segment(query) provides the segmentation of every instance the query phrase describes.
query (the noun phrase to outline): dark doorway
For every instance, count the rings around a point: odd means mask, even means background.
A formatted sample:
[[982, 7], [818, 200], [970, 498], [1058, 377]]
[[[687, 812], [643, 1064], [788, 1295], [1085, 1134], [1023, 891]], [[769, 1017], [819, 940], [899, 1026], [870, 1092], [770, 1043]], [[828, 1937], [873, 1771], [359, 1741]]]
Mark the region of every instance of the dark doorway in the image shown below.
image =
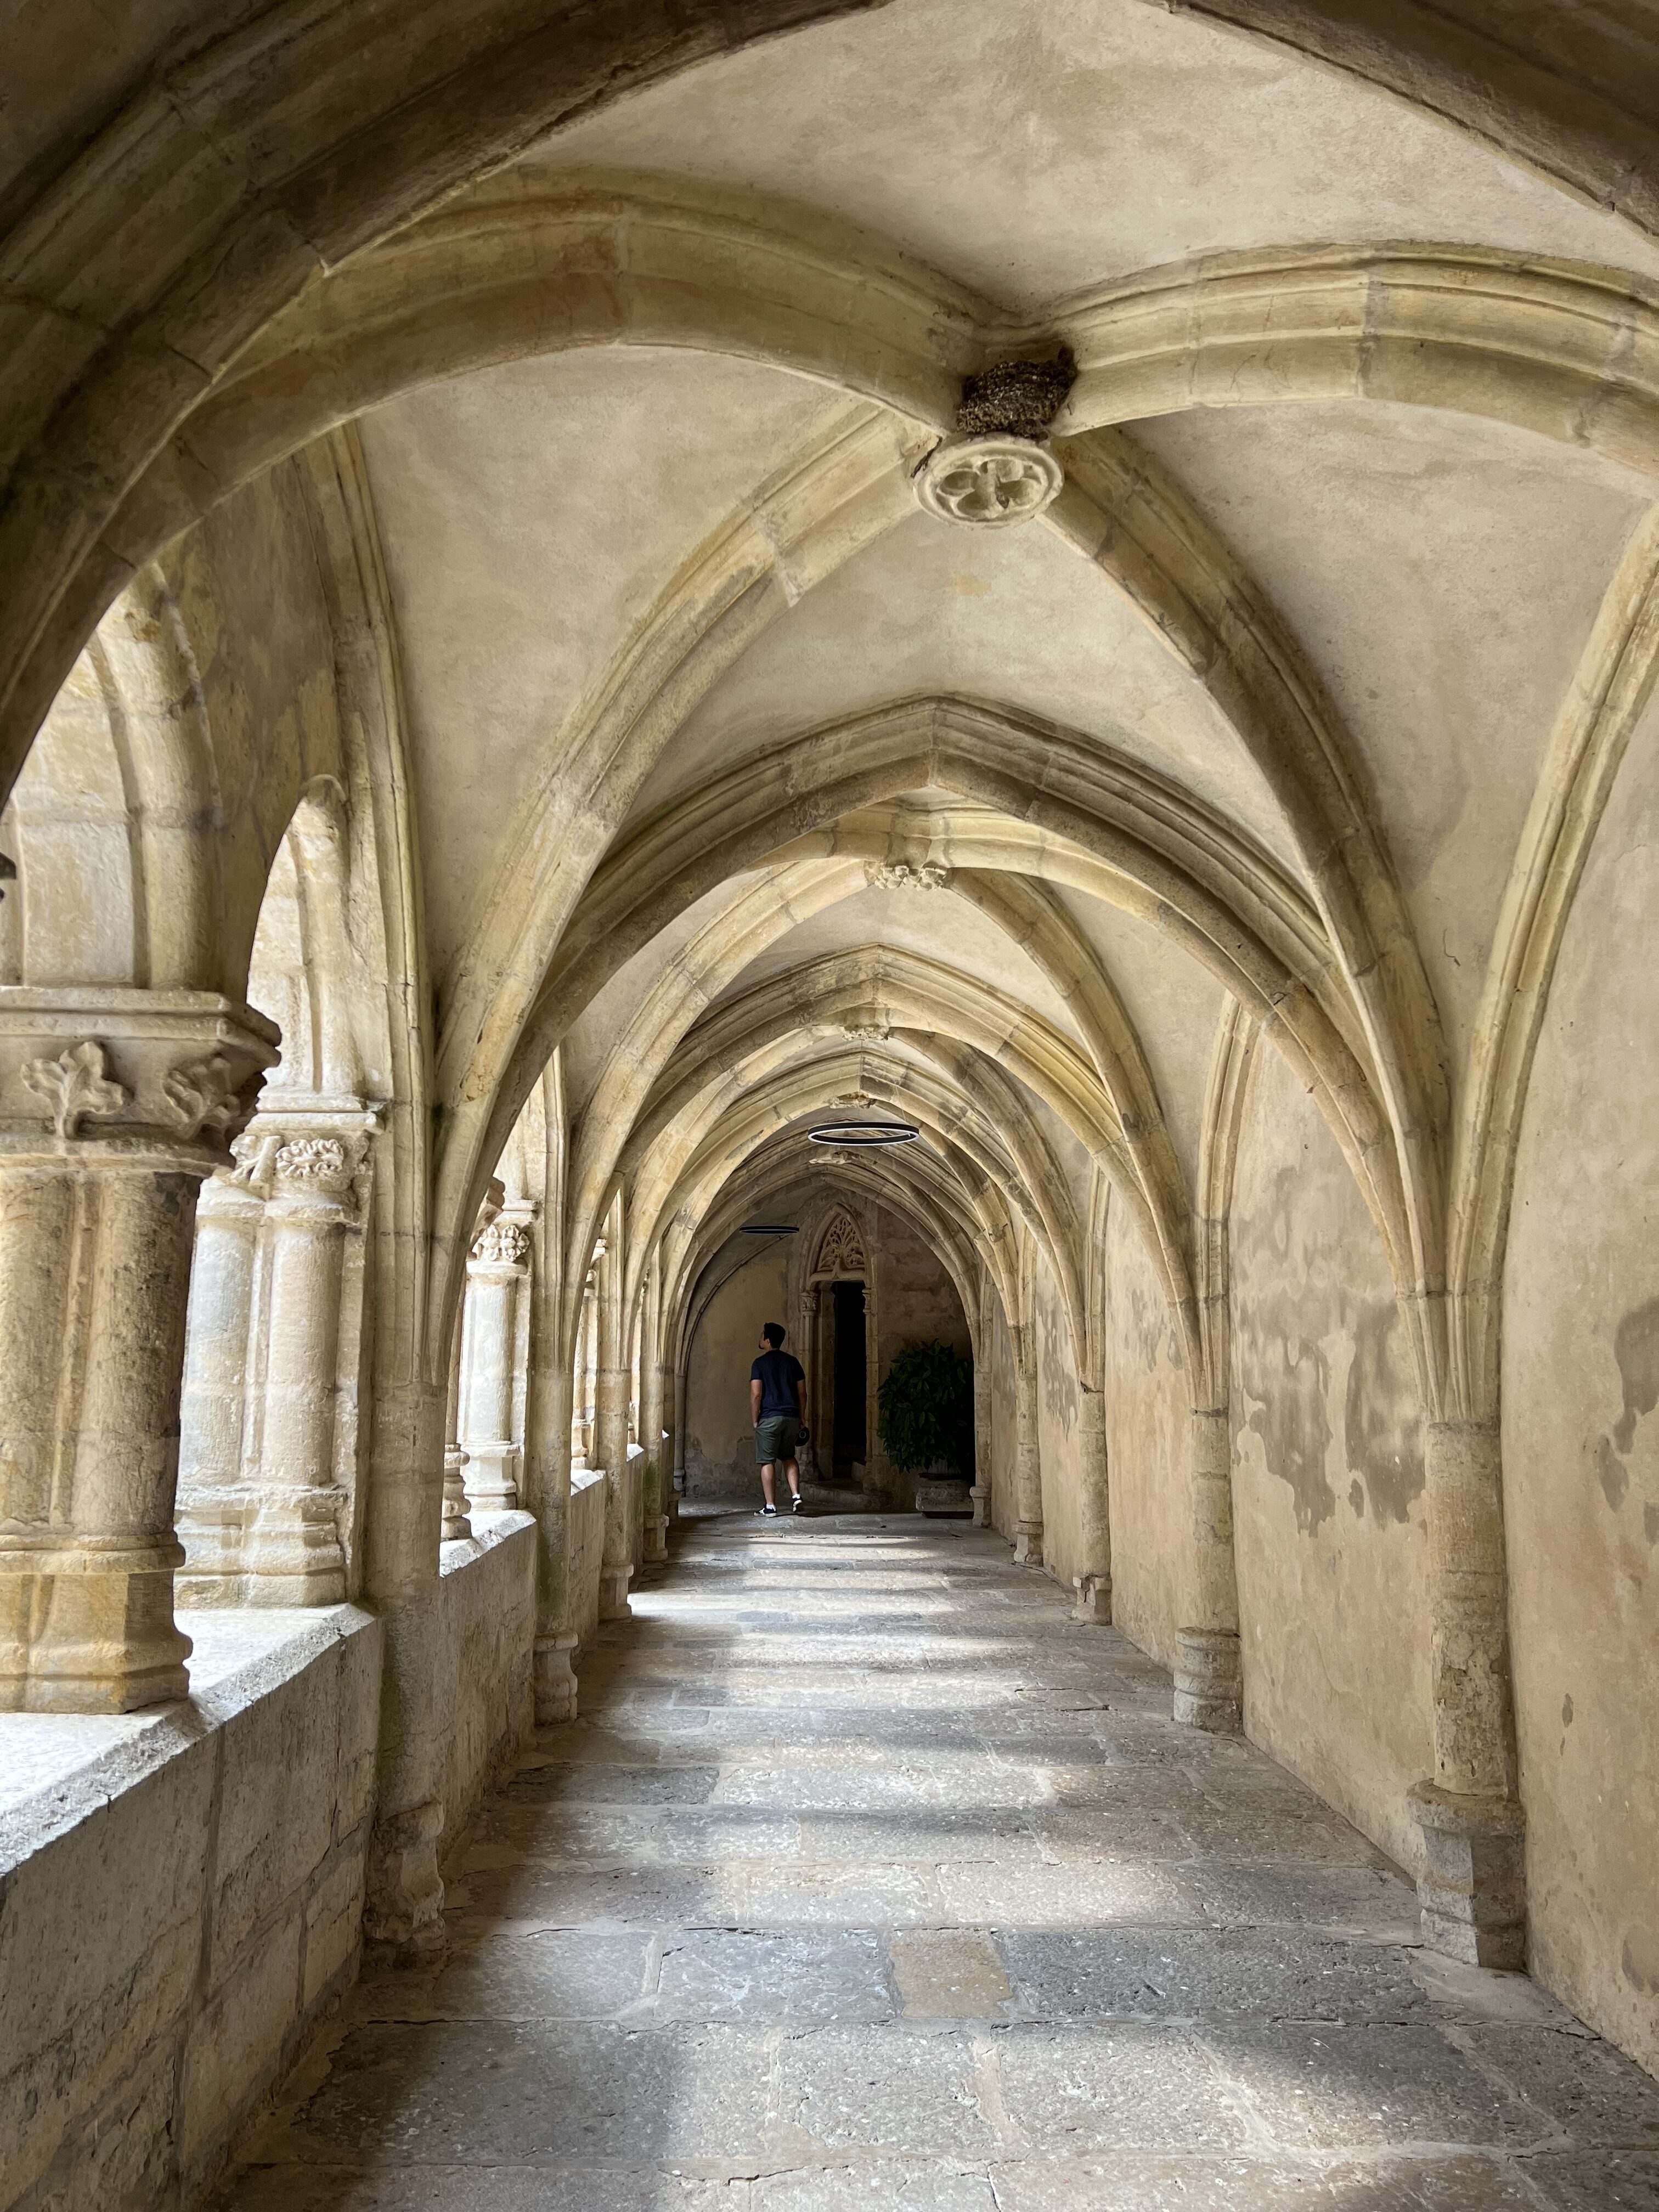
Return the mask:
[[854, 1464], [867, 1460], [865, 1292], [861, 1283], [839, 1281], [832, 1285], [834, 1302], [834, 1478], [850, 1480]]

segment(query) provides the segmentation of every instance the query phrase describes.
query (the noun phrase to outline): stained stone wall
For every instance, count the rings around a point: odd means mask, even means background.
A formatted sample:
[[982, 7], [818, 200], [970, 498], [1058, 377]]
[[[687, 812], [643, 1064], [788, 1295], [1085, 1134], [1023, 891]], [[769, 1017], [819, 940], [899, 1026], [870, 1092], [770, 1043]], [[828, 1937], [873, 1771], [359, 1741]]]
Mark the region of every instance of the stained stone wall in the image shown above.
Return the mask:
[[1036, 1268], [1036, 1355], [1038, 1364], [1037, 1404], [1043, 1497], [1043, 1560], [1063, 1589], [1071, 1590], [1073, 1577], [1091, 1564], [1085, 1559], [1081, 1510], [1085, 1475], [1079, 1424], [1080, 1383], [1063, 1299], [1047, 1259], [1039, 1254]]
[[1267, 1049], [1255, 1054], [1240, 1137], [1231, 1229], [1234, 1502], [1247, 1731], [1401, 1863], [1416, 1868], [1421, 1836], [1407, 1814], [1406, 1792], [1432, 1765], [1423, 1452], [1416, 1384], [1383, 1254], [1364, 1201], [1331, 1134], [1280, 1054]]
[[1583, 2017], [1659, 2071], [1659, 1771], [1650, 1721], [1659, 1699], [1659, 1133], [1650, 1108], [1659, 1091], [1659, 985], [1652, 954], [1659, 915], [1659, 781], [1653, 749], [1659, 719], [1650, 711], [1620, 771], [1567, 927], [1522, 1121], [1505, 1287], [1503, 1389], [1507, 1534], [1522, 1802], [1526, 1803], [1531, 1967]]
[[[760, 1499], [750, 1416], [749, 1376], [762, 1326], [768, 1320], [781, 1321], [788, 1330], [787, 1346], [799, 1356], [799, 1316], [786, 1312], [787, 1246], [781, 1242], [764, 1249], [717, 1291], [695, 1331], [690, 1355], [685, 1464], [689, 1497]], [[743, 1255], [734, 1246], [715, 1261], [717, 1274]]]
[[1103, 1336], [1108, 1453], [1110, 1473], [1115, 1621], [1138, 1645], [1167, 1666], [1175, 1664], [1176, 1632], [1188, 1618], [1189, 1504], [1186, 1476], [1191, 1458], [1190, 1382], [1164, 1293], [1138, 1231], [1115, 1203], [1107, 1216]]

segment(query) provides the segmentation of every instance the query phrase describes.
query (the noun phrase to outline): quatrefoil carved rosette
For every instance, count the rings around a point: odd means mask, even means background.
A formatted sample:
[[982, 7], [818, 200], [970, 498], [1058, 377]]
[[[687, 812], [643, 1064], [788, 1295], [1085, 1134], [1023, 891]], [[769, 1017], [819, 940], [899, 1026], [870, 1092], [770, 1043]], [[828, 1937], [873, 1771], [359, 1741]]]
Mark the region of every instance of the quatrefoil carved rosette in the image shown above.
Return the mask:
[[944, 520], [977, 527], [1001, 527], [1030, 520], [1048, 508], [1062, 488], [1065, 475], [1059, 459], [1045, 447], [1013, 435], [995, 434], [946, 438], [928, 457], [917, 480], [917, 497], [925, 510]]

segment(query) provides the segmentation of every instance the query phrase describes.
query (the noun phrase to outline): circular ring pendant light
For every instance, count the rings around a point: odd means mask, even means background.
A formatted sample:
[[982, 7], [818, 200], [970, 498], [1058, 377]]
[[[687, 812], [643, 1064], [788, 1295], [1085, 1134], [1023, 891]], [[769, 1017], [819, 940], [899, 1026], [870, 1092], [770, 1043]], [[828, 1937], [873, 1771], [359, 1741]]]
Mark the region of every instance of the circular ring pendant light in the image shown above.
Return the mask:
[[873, 1147], [907, 1144], [919, 1139], [921, 1132], [916, 1125], [900, 1121], [868, 1120], [816, 1126], [807, 1132], [811, 1142], [829, 1146]]

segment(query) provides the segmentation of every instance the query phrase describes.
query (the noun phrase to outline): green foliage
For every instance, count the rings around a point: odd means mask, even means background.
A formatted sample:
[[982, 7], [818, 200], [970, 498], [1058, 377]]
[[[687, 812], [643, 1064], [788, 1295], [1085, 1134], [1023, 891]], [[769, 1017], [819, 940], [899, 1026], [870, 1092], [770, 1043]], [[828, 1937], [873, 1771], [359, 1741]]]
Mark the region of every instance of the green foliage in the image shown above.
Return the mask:
[[907, 1348], [895, 1358], [878, 1392], [879, 1438], [891, 1463], [900, 1472], [920, 1471], [941, 1460], [963, 1474], [971, 1474], [974, 1465], [974, 1395], [972, 1364], [940, 1342], [927, 1342]]

